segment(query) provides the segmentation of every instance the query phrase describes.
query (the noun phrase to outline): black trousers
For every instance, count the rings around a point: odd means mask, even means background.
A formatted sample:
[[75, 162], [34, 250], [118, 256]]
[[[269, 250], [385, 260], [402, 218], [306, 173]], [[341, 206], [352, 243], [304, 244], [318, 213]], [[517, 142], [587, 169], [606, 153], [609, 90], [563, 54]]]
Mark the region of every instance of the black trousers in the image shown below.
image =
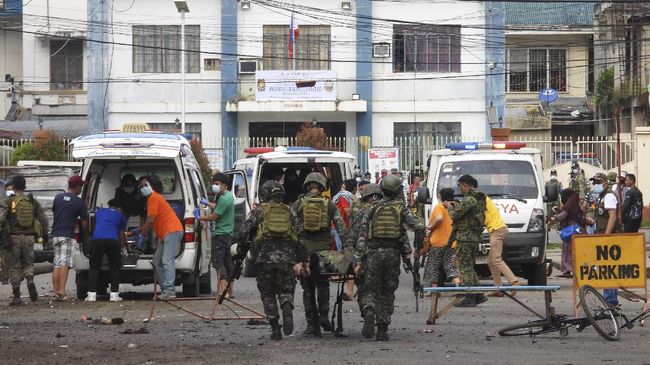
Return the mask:
[[109, 276], [111, 289], [112, 292], [119, 292], [119, 283], [121, 264], [121, 247], [119, 241], [115, 240], [107, 240], [102, 239], [98, 240], [93, 240], [91, 246], [89, 282], [89, 291], [96, 293], [103, 256], [106, 255], [108, 260], [110, 272]]
[[631, 232], [635, 233], [639, 230], [641, 223], [641, 219], [635, 219], [633, 220], [624, 220], [624, 232], [628, 233]]

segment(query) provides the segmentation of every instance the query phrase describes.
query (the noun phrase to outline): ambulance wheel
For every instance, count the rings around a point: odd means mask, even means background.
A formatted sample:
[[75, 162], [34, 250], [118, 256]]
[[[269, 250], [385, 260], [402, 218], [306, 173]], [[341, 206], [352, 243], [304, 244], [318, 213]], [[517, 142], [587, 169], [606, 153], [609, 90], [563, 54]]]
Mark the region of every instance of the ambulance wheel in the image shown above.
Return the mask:
[[537, 285], [535, 286], [547, 285], [546, 266], [544, 262], [539, 264], [532, 264], [526, 266], [526, 271], [527, 275], [528, 285]]

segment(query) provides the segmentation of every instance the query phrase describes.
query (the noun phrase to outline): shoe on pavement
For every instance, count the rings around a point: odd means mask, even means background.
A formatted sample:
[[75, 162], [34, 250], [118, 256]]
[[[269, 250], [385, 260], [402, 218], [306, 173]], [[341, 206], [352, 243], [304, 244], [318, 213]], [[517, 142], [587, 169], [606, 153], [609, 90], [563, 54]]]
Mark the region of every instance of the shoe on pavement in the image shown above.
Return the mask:
[[467, 294], [458, 302], [453, 305], [456, 307], [475, 307], [477, 304], [475, 298], [472, 294]]
[[320, 316], [320, 321], [319, 319], [320, 325], [325, 332], [330, 332], [334, 329], [333, 328], [331, 321], [327, 318], [327, 315], [323, 315], [325, 316]]
[[373, 309], [368, 309], [367, 311], [366, 309], [366, 314], [364, 319], [364, 323], [362, 331], [363, 336], [368, 339], [372, 338], [375, 334], [375, 313]]
[[481, 293], [482, 294], [476, 294], [475, 297], [475, 301], [476, 305], [478, 305], [487, 301], [488, 301], [488, 299], [485, 295]]
[[176, 293], [174, 292], [162, 291], [159, 296], [158, 294], [158, 299], [165, 300], [173, 299], [176, 298]]
[[113, 302], [119, 302], [123, 300], [120, 296], [119, 293], [120, 292], [111, 292], [110, 295], [110, 301]]
[[292, 305], [287, 302], [282, 305], [282, 325], [283, 331], [286, 336], [292, 335], [294, 328], [292, 310]]
[[88, 292], [86, 297], [85, 300], [87, 302], [95, 302], [96, 300], [96, 292]]
[[381, 324], [377, 326], [376, 341], [388, 341], [389, 339], [388, 335], [387, 334], [387, 325], [385, 324]]
[[27, 285], [29, 293], [30, 299], [32, 302], [36, 302], [38, 299], [38, 293], [35, 284], [32, 282], [31, 282], [27, 284]]
[[20, 296], [14, 296], [12, 300], [9, 304], [11, 306], [19, 306], [23, 304], [22, 300]]

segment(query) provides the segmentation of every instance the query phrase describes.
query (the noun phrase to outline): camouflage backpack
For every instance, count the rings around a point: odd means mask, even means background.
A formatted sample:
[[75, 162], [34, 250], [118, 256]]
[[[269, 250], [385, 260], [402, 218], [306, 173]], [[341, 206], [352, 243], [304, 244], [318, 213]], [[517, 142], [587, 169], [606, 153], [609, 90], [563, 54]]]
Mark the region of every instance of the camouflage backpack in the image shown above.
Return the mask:
[[304, 231], [309, 232], [319, 232], [327, 230], [329, 227], [328, 204], [327, 198], [320, 196], [309, 197], [303, 198], [302, 210], [303, 226]]
[[31, 194], [27, 195], [17, 195], [13, 196], [11, 204], [11, 213], [15, 222], [19, 227], [24, 228], [32, 228], [34, 225], [34, 207], [33, 198]]
[[282, 239], [284, 238], [295, 239], [296, 236], [292, 226], [291, 211], [287, 205], [276, 202], [269, 203], [264, 203], [261, 205], [262, 211], [262, 220], [256, 235], [256, 242], [260, 243], [265, 239], [273, 238]]
[[404, 205], [400, 204], [379, 204], [375, 210], [371, 220], [370, 238], [377, 239], [396, 239], [400, 237], [402, 233], [401, 220], [401, 211]]

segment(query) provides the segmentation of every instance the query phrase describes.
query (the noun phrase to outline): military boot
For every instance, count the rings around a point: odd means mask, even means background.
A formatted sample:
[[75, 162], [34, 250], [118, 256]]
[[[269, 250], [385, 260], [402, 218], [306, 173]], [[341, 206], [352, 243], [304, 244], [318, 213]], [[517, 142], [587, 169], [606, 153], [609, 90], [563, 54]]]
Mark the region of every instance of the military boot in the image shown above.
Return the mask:
[[319, 285], [317, 289], [318, 289], [318, 301], [319, 319], [320, 325], [324, 331], [329, 332], [333, 331], [333, 327], [331, 322], [328, 317], [329, 311], [329, 305], [330, 289], [328, 285]]
[[33, 280], [33, 276], [28, 276], [27, 278], [26, 276], [27, 285], [29, 293], [30, 299], [33, 303], [34, 302], [38, 300], [38, 293], [35, 284]]
[[456, 307], [475, 307], [477, 304], [475, 295], [471, 294], [466, 294], [468, 295], [464, 295], [463, 299], [453, 305]]
[[475, 294], [475, 299], [476, 305], [483, 303], [487, 301], [488, 301], [488, 299], [484, 294], [480, 293], [479, 294]]
[[362, 333], [365, 338], [372, 338], [375, 334], [375, 312], [373, 308], [367, 308], [365, 312], [364, 324], [363, 326]]
[[388, 325], [386, 324], [380, 324], [377, 326], [376, 341], [388, 341], [389, 339], [388, 335], [387, 334]]
[[14, 287], [13, 290], [13, 298], [11, 302], [8, 304], [11, 306], [15, 306], [22, 305], [23, 303], [21, 299], [20, 287]]
[[281, 340], [282, 338], [281, 328], [279, 323], [278, 322], [278, 318], [270, 318], [269, 321], [271, 325], [272, 332], [271, 337], [272, 340]]
[[282, 304], [282, 325], [284, 334], [287, 336], [292, 335], [294, 327], [292, 313], [293, 307], [290, 302], [286, 302]]

